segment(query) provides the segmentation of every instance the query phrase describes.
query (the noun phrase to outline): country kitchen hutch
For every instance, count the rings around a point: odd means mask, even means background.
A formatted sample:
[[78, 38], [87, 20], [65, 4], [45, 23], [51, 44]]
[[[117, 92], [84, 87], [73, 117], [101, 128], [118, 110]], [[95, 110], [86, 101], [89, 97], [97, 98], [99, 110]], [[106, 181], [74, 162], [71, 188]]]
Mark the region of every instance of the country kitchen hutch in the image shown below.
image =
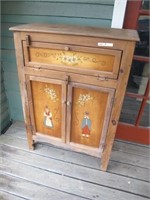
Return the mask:
[[70, 149], [96, 156], [101, 158], [101, 169], [106, 171], [109, 160], [114, 139], [125, 92], [129, 74], [136, 41], [140, 40], [135, 30], [107, 29], [62, 25], [38, 24], [28, 24], [10, 28], [14, 33], [14, 37], [22, 101], [29, 148], [33, 149], [37, 141], [44, 141]]

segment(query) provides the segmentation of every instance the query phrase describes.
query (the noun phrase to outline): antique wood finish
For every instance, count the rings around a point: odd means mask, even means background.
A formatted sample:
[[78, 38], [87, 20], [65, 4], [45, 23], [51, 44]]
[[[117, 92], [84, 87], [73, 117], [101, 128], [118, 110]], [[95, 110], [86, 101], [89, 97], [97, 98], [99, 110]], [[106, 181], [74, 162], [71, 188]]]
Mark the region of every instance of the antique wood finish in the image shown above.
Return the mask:
[[[59, 69], [62, 71], [62, 69], [66, 68], [66, 65], [68, 71], [76, 72], [77, 69], [80, 70], [80, 73], [87, 74], [92, 75], [90, 74], [96, 75], [100, 73], [101, 75], [114, 78], [117, 78], [120, 63], [121, 51], [113, 50], [108, 50], [101, 48], [102, 49], [91, 48], [87, 48], [79, 46], [66, 45], [54, 44], [49, 44], [49, 42], [46, 46], [45, 43], [40, 43], [32, 42], [32, 46], [31, 44], [29, 48], [26, 44], [26, 42], [23, 43], [24, 48], [25, 58], [25, 62], [26, 66], [35, 66], [36, 68], [37, 63], [40, 64], [48, 64], [46, 65], [41, 66], [41, 68], [50, 68], [50, 64], [51, 64], [52, 69], [54, 65]], [[43, 48], [46, 47], [48, 48]]]
[[[65, 141], [65, 116], [66, 104], [65, 106], [66, 98], [66, 85], [65, 81], [63, 81], [52, 79], [40, 78], [42, 77], [29, 76], [28, 79], [28, 86], [29, 84], [28, 93], [28, 98], [30, 105], [30, 113], [35, 134], [36, 133], [40, 133], [44, 134], [58, 138], [62, 138], [63, 142]], [[50, 127], [49, 127], [44, 123], [46, 123], [46, 119], [45, 114], [46, 116], [46, 109], [49, 113], [50, 122], [48, 118], [48, 123], [50, 123]]]
[[26, 86], [24, 70], [23, 71], [24, 65], [24, 60], [22, 48], [22, 43], [20, 37], [20, 33], [16, 32], [14, 34], [14, 38], [16, 54], [17, 57], [18, 73], [20, 85], [21, 97], [23, 110], [24, 118], [26, 126], [27, 135], [29, 148], [32, 149], [34, 148], [34, 142], [32, 138], [32, 134], [31, 121], [30, 116], [28, 103], [27, 96]]
[[[88, 150], [89, 146], [95, 148], [94, 151], [98, 151], [96, 155], [100, 155], [102, 151], [106, 135], [109, 121], [109, 117], [111, 112], [112, 107], [112, 103], [114, 96], [114, 89], [107, 88], [81, 84], [74, 83], [70, 83], [69, 85], [68, 92], [68, 99], [67, 103], [68, 107], [67, 113], [68, 121], [69, 122], [67, 128], [67, 143], [72, 146], [79, 146], [80, 143], [80, 148]], [[83, 126], [86, 120], [87, 119], [88, 119], [90, 124], [90, 131], [84, 130]]]
[[[102, 156], [102, 160], [101, 169], [105, 169], [104, 170], [107, 168], [108, 162], [107, 157], [110, 157], [110, 155], [113, 143], [116, 131], [117, 126], [119, 119], [120, 111], [122, 106], [123, 100], [125, 93], [125, 89], [127, 85], [127, 82], [130, 70], [130, 64], [131, 64], [134, 51], [134, 47], [135, 43], [134, 42], [130, 42], [125, 46], [125, 50], [123, 54], [125, 54], [122, 59], [120, 68], [123, 73], [120, 73], [118, 80], [117, 89], [116, 87], [115, 101], [113, 107], [108, 130], [109, 134], [108, 133], [106, 138], [105, 145], [105, 149]], [[123, 89], [124, 87], [124, 91]]]
[[99, 158], [98, 158], [84, 154], [71, 151], [52, 145], [37, 143], [36, 147], [37, 151], [29, 151], [27, 146], [26, 133], [24, 126], [24, 123], [16, 121], [5, 134], [0, 136], [0, 167], [1, 171], [0, 180], [0, 199], [11, 200], [27, 199], [46, 200], [51, 199], [55, 200], [62, 199], [69, 200], [96, 199], [109, 200], [107, 199], [116, 200], [148, 200], [150, 196], [149, 191], [149, 178], [148, 174], [150, 173], [149, 162], [150, 155], [148, 146], [122, 141], [115, 141], [113, 147], [112, 154], [107, 171], [105, 173], [99, 169]]
[[29, 147], [31, 148], [36, 141], [40, 141], [49, 142], [67, 148], [93, 155], [101, 158], [101, 169], [105, 171], [107, 168], [116, 130], [124, 96], [135, 44], [138, 39], [137, 31], [113, 29], [105, 29], [86, 27], [59, 25], [30, 24], [11, 28], [10, 30], [14, 31], [17, 60], [19, 76], [22, 94], [22, 100], [24, 109]]

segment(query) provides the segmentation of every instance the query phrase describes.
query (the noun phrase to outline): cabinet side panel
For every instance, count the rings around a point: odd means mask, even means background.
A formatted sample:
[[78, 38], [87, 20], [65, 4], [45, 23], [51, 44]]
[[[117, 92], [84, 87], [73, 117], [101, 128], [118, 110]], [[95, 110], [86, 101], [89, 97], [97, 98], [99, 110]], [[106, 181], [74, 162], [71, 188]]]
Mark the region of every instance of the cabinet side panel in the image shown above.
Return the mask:
[[132, 60], [135, 46], [135, 42], [128, 42], [124, 48], [123, 55], [121, 62], [121, 68], [116, 89], [115, 97], [115, 101], [113, 105], [112, 113], [110, 118], [110, 122], [108, 128], [108, 130], [105, 143], [105, 147], [102, 155], [101, 166], [101, 170], [106, 171], [108, 164], [112, 148], [115, 136], [118, 123], [121, 110], [125, 93], [129, 75]]
[[62, 90], [61, 85], [54, 84], [50, 83], [46, 83], [35, 81], [31, 81], [32, 98], [34, 110], [34, 116], [35, 120], [36, 132], [60, 138], [61, 136], [61, 125], [62, 127], [61, 120], [62, 113], [61, 104], [61, 98]]

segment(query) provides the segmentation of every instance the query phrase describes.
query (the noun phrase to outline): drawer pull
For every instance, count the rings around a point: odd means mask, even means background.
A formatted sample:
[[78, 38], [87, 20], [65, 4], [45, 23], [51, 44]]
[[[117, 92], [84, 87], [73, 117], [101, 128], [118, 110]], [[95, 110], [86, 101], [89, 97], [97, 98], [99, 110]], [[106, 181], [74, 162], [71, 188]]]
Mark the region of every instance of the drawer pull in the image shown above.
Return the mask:
[[66, 46], [65, 49], [65, 51], [69, 51], [70, 49], [70, 47]]

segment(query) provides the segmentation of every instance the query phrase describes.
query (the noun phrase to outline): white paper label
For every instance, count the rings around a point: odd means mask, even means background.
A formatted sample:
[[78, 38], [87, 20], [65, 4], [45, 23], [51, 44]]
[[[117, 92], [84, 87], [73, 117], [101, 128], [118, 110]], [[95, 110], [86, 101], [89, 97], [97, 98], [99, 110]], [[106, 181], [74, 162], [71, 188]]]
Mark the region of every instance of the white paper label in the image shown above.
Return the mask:
[[108, 43], [98, 42], [98, 46], [113, 47], [113, 43]]

